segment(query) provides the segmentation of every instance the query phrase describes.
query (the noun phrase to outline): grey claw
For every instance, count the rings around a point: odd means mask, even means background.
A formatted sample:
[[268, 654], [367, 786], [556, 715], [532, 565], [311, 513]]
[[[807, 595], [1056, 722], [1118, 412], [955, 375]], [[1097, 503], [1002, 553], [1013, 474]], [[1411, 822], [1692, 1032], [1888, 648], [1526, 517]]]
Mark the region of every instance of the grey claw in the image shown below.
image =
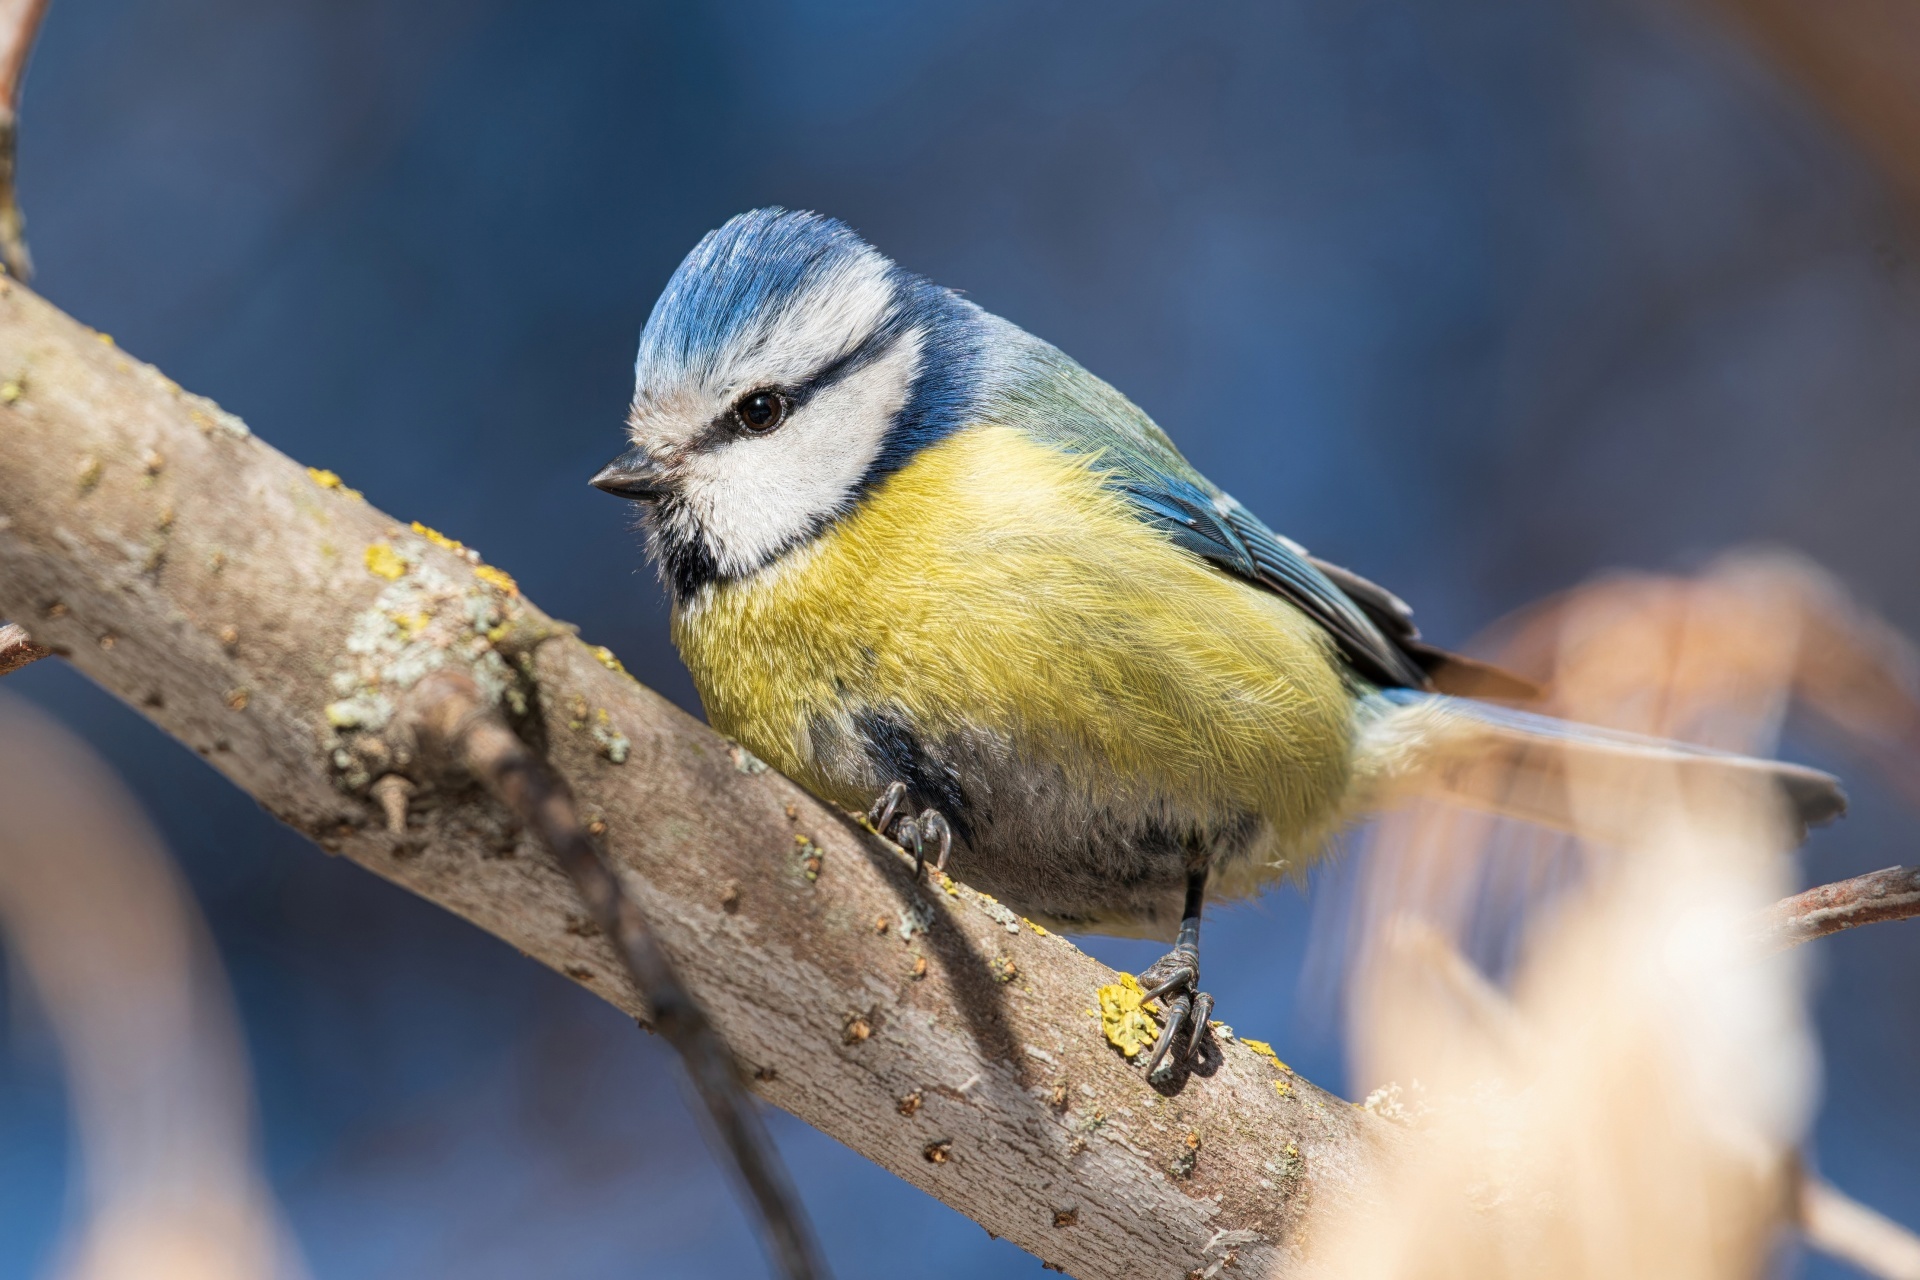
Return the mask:
[[1192, 1027], [1184, 1059], [1186, 1066], [1195, 1066], [1200, 1062], [1202, 1045], [1207, 1033], [1214, 1002], [1210, 995], [1201, 993], [1194, 998], [1192, 1014]]
[[952, 845], [952, 832], [949, 824], [942, 814], [929, 808], [920, 815], [919, 824], [923, 838], [937, 842], [938, 851], [934, 866], [936, 873], [945, 874]]
[[906, 792], [905, 784], [897, 780], [889, 783], [869, 812], [868, 819], [874, 829], [884, 835]]
[[1180, 996], [1170, 1003], [1166, 1009], [1167, 1021], [1158, 1038], [1146, 1066], [1146, 1074], [1150, 1078], [1158, 1071], [1189, 1012], [1189, 999], [1185, 996]]

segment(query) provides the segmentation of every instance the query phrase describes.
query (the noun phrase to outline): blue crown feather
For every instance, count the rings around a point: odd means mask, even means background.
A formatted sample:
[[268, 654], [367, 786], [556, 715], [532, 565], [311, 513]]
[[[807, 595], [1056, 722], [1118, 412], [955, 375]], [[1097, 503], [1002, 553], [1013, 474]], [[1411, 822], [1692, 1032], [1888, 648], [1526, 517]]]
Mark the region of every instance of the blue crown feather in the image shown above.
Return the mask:
[[741, 213], [704, 237], [675, 272], [653, 308], [642, 334], [634, 372], [641, 385], [711, 373], [722, 354], [756, 321], [778, 311], [835, 268], [859, 258], [880, 256], [843, 222], [817, 214], [774, 207]]

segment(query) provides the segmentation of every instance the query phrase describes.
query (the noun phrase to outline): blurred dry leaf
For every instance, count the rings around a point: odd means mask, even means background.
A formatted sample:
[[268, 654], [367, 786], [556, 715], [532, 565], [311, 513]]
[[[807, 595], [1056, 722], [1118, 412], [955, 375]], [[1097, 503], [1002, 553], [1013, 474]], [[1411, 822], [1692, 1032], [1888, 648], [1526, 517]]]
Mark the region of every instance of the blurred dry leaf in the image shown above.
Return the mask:
[[[1792, 830], [1765, 799], [1658, 779], [1623, 812], [1615, 781], [1570, 771], [1562, 781], [1582, 815], [1604, 805], [1605, 845], [1420, 801], [1382, 820], [1362, 856], [1346, 926], [1350, 1037], [1359, 1079], [1417, 1088], [1422, 1105], [1401, 1149], [1373, 1170], [1373, 1190], [1393, 1213], [1318, 1205], [1310, 1274], [1352, 1280], [1431, 1277], [1751, 1277], [1763, 1274], [1781, 1232], [1801, 1217], [1801, 1203], [1827, 1207], [1805, 1221], [1814, 1242], [1898, 1276], [1910, 1234], [1822, 1187], [1803, 1196], [1796, 1157], [1813, 1105], [1818, 1063], [1796, 953], [1776, 951], [1756, 923], [1791, 887]], [[1791, 701], [1806, 704], [1916, 795], [1920, 668], [1912, 647], [1803, 559], [1766, 552], [1726, 557], [1695, 578], [1616, 576], [1541, 603], [1496, 630], [1494, 659], [1548, 686], [1548, 714], [1747, 753], [1769, 753]], [[1498, 985], [1467, 957], [1483, 956], [1507, 981]], [[1847, 1236], [1864, 1214], [1885, 1230]]]

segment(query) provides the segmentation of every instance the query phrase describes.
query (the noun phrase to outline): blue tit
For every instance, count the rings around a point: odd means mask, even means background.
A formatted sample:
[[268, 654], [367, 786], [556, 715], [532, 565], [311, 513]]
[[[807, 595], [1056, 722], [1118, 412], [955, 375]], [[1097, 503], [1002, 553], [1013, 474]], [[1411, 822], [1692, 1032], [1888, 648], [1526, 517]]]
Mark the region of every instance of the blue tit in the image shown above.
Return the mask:
[[1513, 694], [1516, 683], [1426, 645], [1397, 597], [1282, 537], [1193, 468], [1143, 411], [1053, 346], [887, 259], [838, 220], [772, 208], [739, 215], [701, 240], [672, 276], [640, 336], [628, 449], [592, 479], [599, 489], [643, 503], [648, 546], [672, 595], [672, 633], [714, 726], [827, 800], [872, 813], [881, 828], [1023, 913], [1059, 929], [1174, 938], [1175, 950], [1140, 976], [1168, 1013], [1150, 1072], [1189, 1028], [1176, 1067], [1198, 1056], [1212, 1002], [1199, 991], [1199, 922], [1205, 900], [1246, 896], [1310, 864], [1337, 829], [1409, 792], [1439, 793], [1502, 813], [1569, 828], [1563, 773], [1572, 759], [1631, 803], [1657, 769], [1764, 781], [1809, 825], [1835, 818], [1846, 803], [1835, 778], [1809, 769], [1603, 732], [1451, 695], [1463, 686]]

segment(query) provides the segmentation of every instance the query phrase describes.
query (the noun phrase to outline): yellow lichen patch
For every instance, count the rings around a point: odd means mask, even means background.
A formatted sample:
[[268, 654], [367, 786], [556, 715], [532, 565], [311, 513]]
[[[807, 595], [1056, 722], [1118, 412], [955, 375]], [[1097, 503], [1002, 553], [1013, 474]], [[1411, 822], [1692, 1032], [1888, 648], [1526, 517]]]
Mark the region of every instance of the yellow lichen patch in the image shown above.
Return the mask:
[[960, 886], [952, 877], [940, 872], [936, 872], [935, 876], [937, 884], [951, 897], [959, 898]]
[[504, 571], [489, 565], [481, 564], [474, 569], [475, 576], [492, 586], [510, 595], [518, 595], [517, 582]]
[[434, 545], [458, 554], [463, 554], [467, 550], [463, 544], [418, 521], [414, 521], [409, 525], [412, 531]]
[[1153, 1045], [1159, 1034], [1159, 1027], [1152, 1014], [1143, 1006], [1143, 990], [1131, 974], [1121, 973], [1116, 983], [1101, 986], [1097, 992], [1102, 1030], [1107, 1040], [1127, 1058], [1132, 1058]]
[[308, 467], [307, 472], [312, 482], [323, 489], [334, 490], [346, 496], [358, 499], [364, 497], [360, 492], [346, 486], [340, 476], [331, 470]]
[[431, 616], [423, 611], [406, 613], [400, 612], [389, 613], [389, 618], [401, 631], [406, 638], [410, 640], [425, 630], [431, 621]]
[[1042, 926], [1030, 920], [1026, 920], [1023, 916], [1023, 921], [1030, 930], [1038, 936], [1043, 937], [1051, 936], [1049, 931]]
[[805, 834], [794, 834], [794, 839], [796, 847], [795, 854], [801, 860], [800, 865], [805, 878], [810, 882], [817, 882], [823, 865], [824, 850]]
[[603, 646], [592, 646], [589, 651], [594, 658], [602, 665], [611, 671], [621, 674], [627, 674], [626, 670], [618, 658], [613, 654], [611, 650]]
[[17, 402], [25, 395], [27, 382], [26, 374], [20, 373], [0, 383], [0, 404], [11, 406]]
[[1241, 1038], [1239, 1042], [1269, 1061], [1280, 1071], [1292, 1074], [1292, 1069], [1278, 1057], [1271, 1045], [1267, 1042], [1245, 1038]]
[[404, 558], [388, 543], [379, 542], [368, 545], [364, 554], [365, 567], [374, 575], [391, 580], [397, 580], [407, 572], [408, 566]]
[[1273, 1081], [1273, 1086], [1277, 1095], [1284, 1097], [1290, 1093], [1290, 1081], [1283, 1079]]
[[107, 346], [111, 347], [116, 345], [113, 336], [107, 333], [96, 331], [94, 335], [98, 341]]

